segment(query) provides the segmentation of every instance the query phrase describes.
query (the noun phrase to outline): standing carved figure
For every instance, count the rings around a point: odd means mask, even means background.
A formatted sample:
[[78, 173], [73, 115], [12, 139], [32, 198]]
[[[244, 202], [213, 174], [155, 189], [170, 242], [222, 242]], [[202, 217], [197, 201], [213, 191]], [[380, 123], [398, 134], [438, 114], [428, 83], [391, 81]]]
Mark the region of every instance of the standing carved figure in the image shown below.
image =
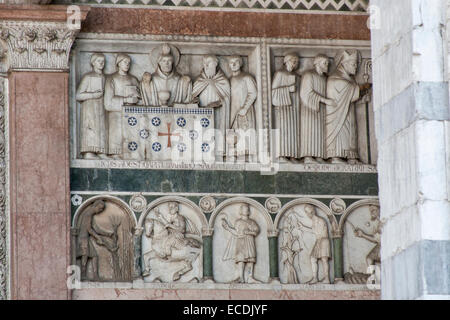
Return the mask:
[[192, 84], [189, 77], [180, 75], [176, 70], [176, 66], [178, 65], [180, 58], [179, 50], [175, 47], [164, 43], [162, 46], [156, 48], [152, 51], [151, 56], [157, 59], [157, 70], [152, 74], [145, 72], [140, 85], [144, 104], [148, 106], [173, 106], [174, 103], [190, 103], [192, 99]]
[[194, 83], [192, 95], [194, 99], [198, 99], [200, 107], [214, 108], [214, 119], [217, 131], [216, 132], [215, 139], [216, 161], [222, 161], [225, 154], [225, 131], [230, 121], [230, 100], [231, 92], [230, 83], [221, 69], [218, 67], [219, 61], [217, 57], [213, 55], [208, 55], [203, 58], [203, 69], [201, 73]]
[[93, 53], [90, 60], [93, 70], [87, 73], [83, 76], [77, 89], [76, 98], [81, 104], [80, 126], [81, 142], [80, 151], [84, 159], [95, 159], [99, 158], [106, 159], [107, 149], [106, 141], [107, 136], [106, 120], [103, 95], [104, 97], [105, 78], [103, 71], [105, 64], [105, 56], [100, 53]]
[[371, 219], [371, 223], [368, 223], [369, 227], [372, 222], [372, 232], [369, 233], [365, 232], [358, 228], [354, 229], [355, 236], [365, 239], [370, 242], [374, 243], [375, 245], [366, 257], [366, 261], [367, 267], [371, 266], [378, 263], [379, 265], [381, 262], [380, 252], [381, 242], [381, 223], [379, 215], [379, 206], [372, 205], [369, 207]]
[[300, 90], [301, 103], [300, 122], [300, 157], [304, 159], [304, 163], [324, 163], [325, 154], [324, 145], [324, 109], [325, 105], [335, 106], [334, 101], [326, 98], [326, 92], [327, 80], [326, 76], [329, 66], [329, 60], [327, 56], [323, 55], [317, 55], [314, 60], [314, 69], [303, 73]]
[[224, 261], [228, 260], [232, 260], [238, 265], [238, 276], [231, 282], [248, 283], [261, 283], [260, 281], [254, 278], [254, 267], [257, 256], [255, 238], [259, 234], [260, 229], [256, 221], [250, 218], [250, 208], [248, 204], [242, 204], [240, 207], [240, 218], [236, 220], [234, 226], [225, 218], [222, 218], [222, 227], [230, 233], [231, 237], [227, 245], [223, 258]]
[[272, 84], [272, 102], [275, 113], [275, 121], [274, 128], [279, 130], [280, 135], [277, 155], [280, 160], [285, 159], [295, 163], [300, 158], [299, 141], [299, 126], [300, 104], [300, 78], [295, 71], [299, 66], [299, 57], [295, 54], [291, 53], [284, 56], [284, 62], [285, 68], [275, 73]]
[[[304, 209], [304, 211], [309, 219], [311, 220], [311, 225], [308, 225], [298, 220], [300, 226], [306, 228], [305, 232], [307, 231], [311, 233], [315, 236], [315, 242], [310, 256], [313, 278], [309, 282], [309, 284], [314, 284], [318, 282], [326, 283], [330, 283], [329, 270], [329, 265], [328, 260], [330, 259], [331, 255], [330, 243], [328, 233], [328, 227], [326, 222], [321, 217], [317, 216], [316, 210], [314, 206], [307, 204]], [[321, 261], [323, 270], [324, 278], [320, 280], [318, 278], [318, 267], [319, 261]]]
[[82, 216], [77, 239], [77, 258], [81, 258], [81, 275], [82, 279], [86, 279], [87, 275], [87, 265], [90, 258], [92, 261], [92, 267], [94, 276], [94, 280], [97, 280], [99, 276], [98, 271], [98, 254], [96, 249], [94, 243], [101, 246], [105, 245], [105, 242], [103, 241], [101, 236], [111, 237], [114, 234], [101, 230], [93, 228], [93, 217], [98, 214], [99, 214], [105, 210], [105, 202], [101, 200], [97, 200], [84, 211]]
[[355, 102], [360, 99], [360, 87], [356, 82], [355, 78], [361, 59], [361, 53], [357, 50], [341, 50], [336, 57], [337, 71], [327, 79], [327, 97], [335, 101], [335, 105], [327, 105], [326, 109], [325, 124], [325, 133], [326, 157], [331, 159], [331, 163], [344, 163], [355, 164], [359, 163], [358, 146], [357, 128], [355, 108]]
[[108, 112], [109, 131], [108, 132], [109, 140], [108, 154], [112, 156], [115, 159], [119, 159], [122, 153], [123, 132], [122, 131], [122, 107], [127, 104], [136, 104], [140, 98], [139, 91], [139, 83], [136, 77], [133, 76], [128, 73], [131, 65], [131, 58], [125, 54], [118, 54], [115, 63], [118, 69], [115, 73], [108, 76], [105, 88], [105, 108]]
[[246, 144], [244, 132], [250, 129], [256, 129], [256, 120], [254, 103], [257, 97], [257, 91], [256, 82], [250, 74], [240, 71], [243, 64], [242, 58], [239, 56], [233, 56], [229, 58], [229, 65], [232, 72], [232, 77], [230, 78], [231, 90], [230, 124], [226, 127], [236, 131], [242, 140], [239, 140], [236, 155], [243, 158], [244, 162], [246, 156], [252, 155], [256, 154], [256, 133], [254, 136], [254, 140]]

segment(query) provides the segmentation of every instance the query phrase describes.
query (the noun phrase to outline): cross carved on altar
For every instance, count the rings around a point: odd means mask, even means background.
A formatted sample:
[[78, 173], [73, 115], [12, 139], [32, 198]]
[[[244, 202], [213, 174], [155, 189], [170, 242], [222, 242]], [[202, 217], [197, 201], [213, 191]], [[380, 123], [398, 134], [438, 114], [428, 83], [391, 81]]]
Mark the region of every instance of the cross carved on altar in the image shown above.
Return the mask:
[[172, 144], [171, 143], [171, 136], [178, 136], [179, 138], [180, 134], [178, 133], [172, 133], [170, 129], [171, 127], [171, 123], [167, 123], [167, 133], [159, 132], [158, 131], [158, 136], [166, 136], [168, 137], [168, 141], [167, 148], [171, 148]]

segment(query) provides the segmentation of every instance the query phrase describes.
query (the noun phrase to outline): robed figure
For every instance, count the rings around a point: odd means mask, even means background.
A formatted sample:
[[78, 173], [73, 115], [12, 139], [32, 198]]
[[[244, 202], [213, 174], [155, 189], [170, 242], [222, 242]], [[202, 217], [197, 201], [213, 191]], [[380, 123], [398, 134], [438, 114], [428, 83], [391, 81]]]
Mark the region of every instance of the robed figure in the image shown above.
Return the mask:
[[360, 89], [354, 77], [357, 71], [361, 56], [358, 50], [341, 50], [336, 57], [337, 71], [327, 79], [327, 97], [335, 102], [335, 106], [330, 105], [326, 107], [325, 127], [326, 137], [325, 136], [327, 158], [331, 158], [331, 163], [345, 163], [345, 159], [351, 164], [357, 163], [359, 158], [358, 151], [357, 123], [356, 122], [355, 103], [360, 97]]
[[277, 155], [278, 158], [284, 158], [293, 162], [300, 158], [299, 145], [299, 126], [300, 104], [300, 78], [295, 71], [299, 65], [299, 59], [297, 55], [293, 54], [287, 54], [284, 59], [285, 68], [276, 72], [272, 82], [272, 104], [274, 108], [274, 119], [275, 117], [274, 129], [279, 130], [278, 150]]
[[108, 77], [105, 88], [105, 108], [108, 112], [109, 132], [109, 149], [108, 154], [116, 159], [120, 158], [122, 151], [123, 136], [122, 127], [122, 107], [126, 104], [136, 104], [139, 99], [139, 83], [136, 77], [129, 74], [128, 73], [131, 63], [131, 58], [125, 54], [119, 54], [116, 59], [116, 64], [118, 71]]
[[76, 98], [81, 104], [80, 121], [80, 126], [81, 142], [80, 151], [84, 159], [88, 159], [107, 158], [107, 143], [106, 145], [107, 135], [106, 118], [104, 106], [104, 96], [105, 76], [103, 70], [105, 63], [105, 56], [100, 53], [93, 53], [91, 59], [92, 71], [87, 73], [83, 76], [77, 89]]
[[[232, 77], [230, 78], [231, 90], [230, 125], [226, 128], [232, 129], [241, 134], [239, 135], [238, 147], [235, 155], [243, 157], [256, 154], [256, 130], [256, 120], [254, 103], [257, 97], [257, 88], [255, 79], [248, 73], [241, 71], [241, 69], [243, 62], [241, 56], [233, 56], [229, 58], [229, 65], [232, 72]], [[250, 141], [245, 141], [247, 135], [245, 132], [250, 129], [249, 135]]]
[[325, 154], [324, 141], [324, 135], [325, 129], [324, 125], [325, 109], [325, 104], [330, 105], [334, 105], [333, 100], [326, 98], [326, 92], [327, 80], [326, 73], [328, 72], [329, 60], [327, 56], [323, 55], [318, 55], [314, 60], [314, 69], [303, 73], [300, 90], [301, 103], [300, 122], [300, 157], [304, 159], [304, 163], [324, 163]]
[[235, 262], [237, 266], [237, 274], [233, 282], [246, 283], [260, 283], [260, 281], [254, 278], [254, 267], [257, 258], [257, 254], [255, 238], [260, 233], [260, 229], [256, 221], [250, 218], [250, 208], [248, 204], [241, 204], [239, 213], [240, 217], [236, 220], [233, 226], [226, 218], [222, 218], [222, 227], [232, 235], [228, 242], [223, 258], [224, 261], [231, 260]]
[[[193, 88], [193, 98], [198, 98], [199, 106], [202, 107], [214, 108], [214, 119], [216, 127], [219, 131], [219, 132], [216, 131], [215, 140], [216, 160], [223, 160], [223, 156], [225, 155], [225, 131], [230, 120], [230, 106], [231, 90], [229, 81], [223, 72], [218, 66], [219, 62], [217, 56], [208, 55], [203, 58], [203, 69], [201, 73], [194, 83]], [[221, 137], [218, 136], [220, 131]]]
[[144, 73], [141, 84], [141, 92], [144, 105], [149, 106], [172, 106], [176, 103], [186, 104], [191, 102], [192, 98], [192, 84], [189, 77], [180, 75], [176, 70], [180, 57], [179, 51], [173, 46], [166, 44], [156, 48], [152, 51], [151, 56], [156, 58], [157, 64], [157, 70], [152, 74]]

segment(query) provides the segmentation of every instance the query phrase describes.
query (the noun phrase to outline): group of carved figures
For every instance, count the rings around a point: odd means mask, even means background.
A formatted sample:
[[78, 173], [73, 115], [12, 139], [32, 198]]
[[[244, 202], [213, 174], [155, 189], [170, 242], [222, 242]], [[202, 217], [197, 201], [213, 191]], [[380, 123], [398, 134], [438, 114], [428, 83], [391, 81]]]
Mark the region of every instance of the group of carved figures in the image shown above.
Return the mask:
[[[130, 209], [127, 214], [115, 203], [107, 199], [100, 199], [88, 201], [76, 218], [74, 232], [75, 263], [81, 267], [81, 279], [93, 281], [130, 281], [141, 277], [147, 282], [200, 282], [208, 280], [223, 283], [245, 283], [252, 284], [269, 282], [269, 251], [269, 226], [255, 206], [245, 202], [238, 202], [225, 207], [216, 214], [212, 223], [213, 239], [209, 245], [205, 245], [205, 227], [208, 223], [203, 215], [194, 214], [191, 208], [186, 203], [173, 200], [163, 201], [145, 212], [137, 226]], [[307, 203], [294, 206], [282, 215], [278, 227], [278, 240], [279, 276], [282, 283], [294, 284], [305, 283], [330, 283], [330, 264], [333, 254], [329, 225], [316, 206]], [[346, 283], [365, 283], [370, 276], [364, 268], [380, 263], [380, 238], [381, 226], [378, 206], [370, 204], [368, 216], [363, 219], [345, 222], [350, 226], [349, 236], [367, 242], [360, 250], [369, 251], [358, 255], [365, 258], [366, 266], [359, 266], [365, 262], [349, 261], [345, 278]], [[205, 247], [212, 247], [212, 256], [213, 271], [209, 278], [204, 276]], [[360, 221], [367, 220], [361, 227]], [[132, 255], [139, 255], [137, 261]], [[350, 246], [348, 250], [356, 250]]]
[[[165, 44], [155, 48], [151, 53], [151, 57], [156, 61], [156, 71], [152, 74], [145, 72], [140, 81], [130, 73], [131, 57], [122, 53], [117, 55], [115, 61], [117, 71], [109, 75], [104, 75], [105, 57], [102, 53], [94, 53], [91, 57], [92, 71], [83, 76], [77, 90], [76, 99], [81, 103], [80, 130], [80, 151], [84, 159], [121, 159], [124, 135], [122, 128], [122, 108], [126, 105], [141, 105], [154, 107], [184, 105], [213, 108], [216, 128], [223, 138], [216, 138], [216, 148], [220, 154], [216, 160], [222, 161], [231, 147], [234, 155], [248, 162], [248, 156], [256, 154], [256, 143], [245, 144], [240, 148], [233, 149], [240, 132], [244, 132], [250, 129], [257, 129], [255, 103], [257, 96], [257, 86], [254, 77], [242, 71], [243, 61], [241, 56], [228, 56], [228, 64], [232, 74], [229, 80], [219, 66], [219, 59], [213, 55], [203, 56], [203, 70], [194, 82], [187, 76], [181, 75], [175, 70], [181, 58], [178, 49], [172, 45]], [[279, 159], [298, 163], [301, 159], [305, 163], [324, 163], [326, 158], [332, 163], [358, 163], [357, 129], [355, 111], [355, 102], [369, 96], [368, 85], [359, 86], [354, 78], [361, 60], [361, 56], [358, 50], [340, 50], [336, 57], [336, 72], [328, 78], [329, 58], [324, 55], [318, 55], [314, 60], [314, 69], [306, 72], [301, 77], [296, 71], [299, 66], [299, 57], [295, 54], [287, 54], [284, 58], [284, 68], [275, 73], [272, 84], [272, 102], [274, 113], [273, 128], [279, 131], [276, 155]]]
[[277, 155], [284, 160], [297, 163], [301, 160], [305, 163], [325, 163], [325, 159], [332, 163], [344, 163], [355, 164], [359, 163], [357, 128], [355, 109], [355, 102], [362, 99], [370, 99], [370, 84], [358, 85], [354, 78], [361, 62], [361, 53], [357, 50], [340, 50], [335, 58], [336, 71], [328, 77], [329, 63], [329, 58], [321, 54], [315, 57], [313, 62], [314, 68], [306, 72], [300, 77], [295, 71], [299, 66], [299, 57], [295, 54], [287, 54], [284, 58], [284, 69], [275, 73], [272, 83], [272, 102], [275, 120], [274, 128], [279, 130], [279, 143]]
[[[127, 105], [141, 105], [153, 107], [172, 107], [176, 105], [197, 105], [198, 107], [213, 108], [216, 127], [223, 137], [222, 141], [216, 141], [217, 149], [222, 150], [222, 156], [225, 156], [225, 130], [246, 130], [250, 128], [255, 128], [255, 114], [254, 105], [257, 95], [256, 82], [252, 76], [242, 71], [243, 61], [241, 56], [232, 56], [227, 59], [233, 75], [229, 80], [219, 66], [219, 59], [213, 55], [207, 55], [203, 57], [203, 68], [201, 73], [193, 83], [189, 77], [181, 75], [175, 70], [180, 60], [180, 54], [177, 48], [167, 43], [154, 49], [150, 55], [157, 61], [157, 70], [152, 74], [145, 72], [141, 81], [129, 73], [132, 58], [125, 54], [118, 54], [115, 60], [117, 72], [104, 76], [103, 71], [105, 64], [105, 56], [99, 52], [91, 55], [91, 63], [93, 71], [84, 75], [78, 87], [76, 98], [81, 104], [81, 144], [80, 151], [84, 159], [120, 159], [122, 152], [123, 132], [122, 127], [122, 106]], [[256, 152], [249, 147], [238, 156], [244, 157]]]

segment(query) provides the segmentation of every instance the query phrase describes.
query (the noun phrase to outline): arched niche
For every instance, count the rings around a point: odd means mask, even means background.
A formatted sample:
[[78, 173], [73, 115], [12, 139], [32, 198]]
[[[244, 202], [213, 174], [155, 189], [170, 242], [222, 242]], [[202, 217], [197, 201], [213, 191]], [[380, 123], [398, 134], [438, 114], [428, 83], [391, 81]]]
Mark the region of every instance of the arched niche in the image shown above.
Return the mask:
[[[237, 197], [228, 199], [219, 204], [211, 216], [209, 223], [210, 229], [213, 230], [213, 276], [215, 281], [221, 283], [226, 283], [235, 282], [241, 273], [241, 262], [245, 260], [244, 266], [245, 274], [243, 282], [248, 283], [261, 282], [266, 284], [269, 280], [269, 244], [268, 237], [274, 235], [274, 229], [272, 219], [263, 206], [255, 200], [243, 197]], [[251, 212], [246, 220], [242, 215], [241, 207], [248, 207]], [[247, 237], [243, 236], [245, 230], [257, 230], [255, 233]], [[225, 229], [224, 223], [230, 226], [233, 231]], [[252, 276], [255, 281], [252, 280], [250, 276]]]
[[[376, 265], [379, 258], [380, 250], [380, 244], [379, 246], [381, 224], [379, 216], [379, 201], [375, 199], [366, 199], [355, 202], [347, 208], [342, 216], [338, 227], [343, 235], [343, 257], [344, 277], [346, 282], [351, 283], [357, 283], [364, 284], [371, 273], [369, 269], [370, 265]], [[378, 208], [378, 216], [376, 211], [371, 212], [371, 206]]]
[[133, 237], [136, 226], [136, 219], [133, 213], [126, 203], [120, 199], [112, 196], [102, 195], [92, 197], [85, 201], [77, 210], [73, 218], [72, 237], [72, 259], [74, 264], [78, 265], [81, 269], [81, 279], [91, 281], [132, 281], [134, 266], [134, 254]]
[[[329, 280], [333, 282], [334, 276], [334, 265], [332, 262], [334, 255], [334, 249], [332, 240], [332, 236], [337, 228], [337, 223], [335, 218], [330, 209], [324, 204], [318, 200], [307, 198], [299, 198], [289, 202], [282, 207], [275, 219], [275, 223], [278, 233], [278, 256], [280, 281], [283, 283], [295, 284], [300, 283], [304, 284], [314, 280], [314, 274], [313, 270], [317, 266], [318, 270], [317, 277], [318, 281], [326, 279], [326, 266], [328, 266], [328, 272]], [[322, 225], [321, 235], [323, 240], [317, 240], [318, 236], [310, 229], [304, 226], [312, 227], [314, 219], [318, 225]], [[316, 218], [311, 218], [306, 214], [305, 209], [306, 205], [311, 205], [315, 210], [315, 214]], [[317, 261], [313, 264], [310, 257], [316, 257]], [[324, 266], [324, 258], [327, 262]]]
[[155, 200], [148, 205], [139, 220], [138, 225], [141, 238], [141, 257], [142, 275], [145, 282], [185, 282], [200, 281], [203, 276], [203, 244], [202, 237], [208, 234], [208, 224], [205, 216], [195, 203], [185, 198], [177, 196], [165, 196]]

